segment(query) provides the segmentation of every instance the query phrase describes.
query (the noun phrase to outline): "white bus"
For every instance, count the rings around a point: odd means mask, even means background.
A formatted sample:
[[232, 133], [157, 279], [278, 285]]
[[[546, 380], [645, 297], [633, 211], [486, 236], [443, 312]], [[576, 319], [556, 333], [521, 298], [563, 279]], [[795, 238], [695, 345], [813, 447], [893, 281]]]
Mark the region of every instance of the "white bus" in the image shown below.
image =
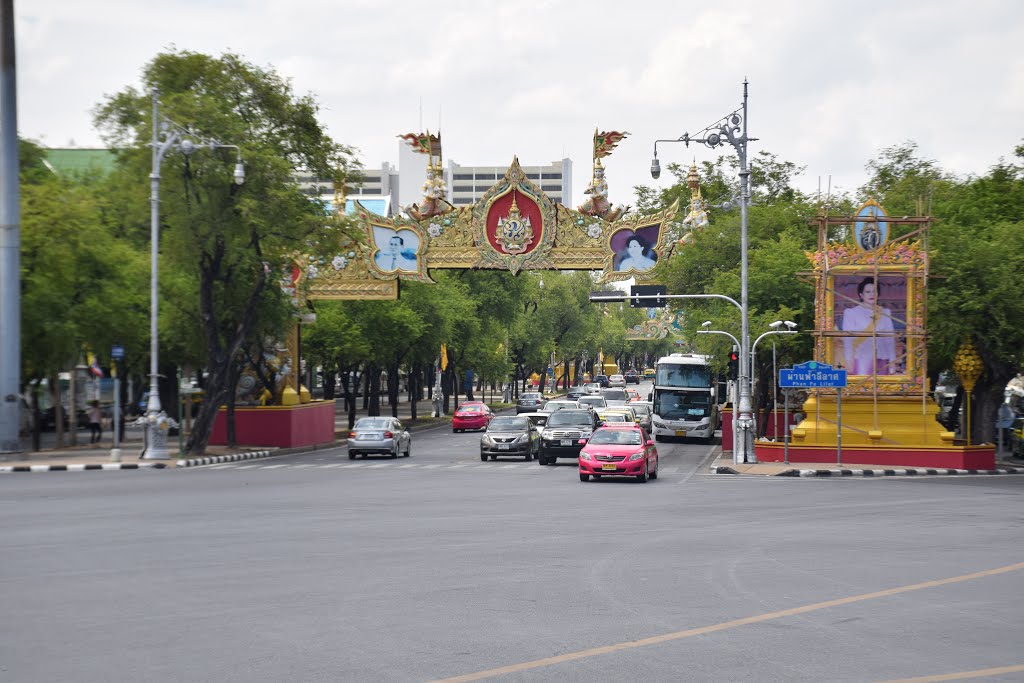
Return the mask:
[[660, 441], [665, 437], [688, 437], [710, 442], [719, 426], [719, 416], [717, 396], [717, 385], [710, 363], [710, 357], [696, 354], [675, 353], [658, 360], [655, 369], [654, 387], [652, 394], [652, 432], [656, 440]]

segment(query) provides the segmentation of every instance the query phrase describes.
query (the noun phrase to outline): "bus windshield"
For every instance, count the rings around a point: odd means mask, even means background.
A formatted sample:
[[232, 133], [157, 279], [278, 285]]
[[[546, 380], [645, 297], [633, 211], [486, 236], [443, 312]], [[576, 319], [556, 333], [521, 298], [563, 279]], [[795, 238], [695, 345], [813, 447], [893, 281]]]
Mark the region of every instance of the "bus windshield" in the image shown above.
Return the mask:
[[658, 363], [656, 370], [655, 386], [691, 388], [707, 388], [711, 386], [711, 371], [707, 365], [688, 365], [672, 363]]
[[654, 413], [664, 419], [675, 420], [699, 420], [712, 414], [711, 396], [707, 393], [701, 393], [681, 391], [659, 390], [656, 394], [653, 409]]

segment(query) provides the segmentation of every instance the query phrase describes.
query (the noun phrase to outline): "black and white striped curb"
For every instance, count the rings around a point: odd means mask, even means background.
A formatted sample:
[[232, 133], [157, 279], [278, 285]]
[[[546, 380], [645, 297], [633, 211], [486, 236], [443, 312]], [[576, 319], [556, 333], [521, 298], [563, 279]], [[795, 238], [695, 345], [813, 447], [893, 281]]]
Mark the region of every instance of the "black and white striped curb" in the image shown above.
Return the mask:
[[165, 463], [91, 463], [89, 464], [34, 465], [0, 466], [0, 473], [29, 472], [78, 471], [86, 471], [101, 470], [105, 471], [118, 470], [161, 469], [168, 467]]
[[[1007, 467], [994, 469], [961, 469], [927, 468], [873, 469], [791, 469], [780, 472], [771, 476], [792, 477], [881, 477], [908, 476], [990, 475], [1024, 474], [1024, 468], [1018, 467]], [[741, 474], [732, 468], [724, 466], [716, 466], [711, 468], [714, 474]]]
[[235, 462], [269, 457], [272, 455], [281, 455], [282, 453], [278, 451], [264, 450], [235, 454], [188, 459], [180, 459], [176, 462], [177, 467], [188, 467]]

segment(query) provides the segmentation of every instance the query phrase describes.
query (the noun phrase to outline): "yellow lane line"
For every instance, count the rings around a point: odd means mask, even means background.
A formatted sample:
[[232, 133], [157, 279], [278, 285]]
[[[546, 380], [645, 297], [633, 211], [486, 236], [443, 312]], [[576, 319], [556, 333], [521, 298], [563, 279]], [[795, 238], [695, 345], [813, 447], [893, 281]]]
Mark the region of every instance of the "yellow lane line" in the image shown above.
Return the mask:
[[929, 683], [947, 681], [963, 680], [973, 678], [979, 678], [1000, 675], [1010, 673], [1024, 672], [1024, 665], [1008, 666], [947, 674], [904, 679], [896, 679], [880, 683]]
[[993, 569], [842, 598], [728, 621], [708, 626], [669, 633], [642, 639], [587, 649], [546, 658], [476, 672], [439, 680], [434, 683], [463, 683], [567, 662], [646, 646], [659, 644], [758, 623], [854, 603], [1003, 574], [1024, 569], [1024, 562]]

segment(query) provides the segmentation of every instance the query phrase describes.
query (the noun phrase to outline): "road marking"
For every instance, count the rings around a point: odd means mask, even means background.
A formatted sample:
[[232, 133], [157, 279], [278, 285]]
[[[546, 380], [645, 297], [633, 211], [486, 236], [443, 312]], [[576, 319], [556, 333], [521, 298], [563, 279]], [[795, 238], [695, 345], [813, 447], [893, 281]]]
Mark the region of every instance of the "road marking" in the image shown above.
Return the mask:
[[235, 468], [237, 469], [251, 469], [255, 468], [262, 467], [262, 465], [242, 465], [244, 466], [239, 466]]
[[343, 468], [360, 468], [365, 466], [365, 464], [363, 463], [355, 463], [357, 464], [353, 464], [343, 465]]
[[410, 468], [416, 468], [420, 466], [417, 464], [404, 464], [397, 467], [403, 469]]
[[442, 465], [440, 464], [430, 464], [422, 466], [425, 469], [434, 469], [442, 467]]
[[335, 463], [333, 464], [329, 464], [320, 466], [320, 468], [326, 469], [327, 468], [336, 468], [345, 466], [339, 463]]
[[[439, 680], [434, 683], [462, 683], [559, 664], [571, 661], [684, 639], [768, 621], [900, 594], [1004, 574], [1024, 569], [1024, 562], [963, 575], [846, 597], [719, 623], [713, 625], [673, 632], [647, 638], [577, 651], [555, 656], [476, 672]], [[911, 680], [956, 680], [938, 678], [932, 679], [908, 679]]]
[[897, 679], [881, 682], [882, 683], [929, 683], [943, 681], [950, 681], [995, 676], [1010, 673], [1024, 672], [1024, 665], [1009, 666], [946, 674], [904, 679]]
[[287, 467], [292, 467], [292, 465], [288, 464], [277, 464], [275, 465], [267, 465], [260, 468], [263, 469], [275, 469]]

